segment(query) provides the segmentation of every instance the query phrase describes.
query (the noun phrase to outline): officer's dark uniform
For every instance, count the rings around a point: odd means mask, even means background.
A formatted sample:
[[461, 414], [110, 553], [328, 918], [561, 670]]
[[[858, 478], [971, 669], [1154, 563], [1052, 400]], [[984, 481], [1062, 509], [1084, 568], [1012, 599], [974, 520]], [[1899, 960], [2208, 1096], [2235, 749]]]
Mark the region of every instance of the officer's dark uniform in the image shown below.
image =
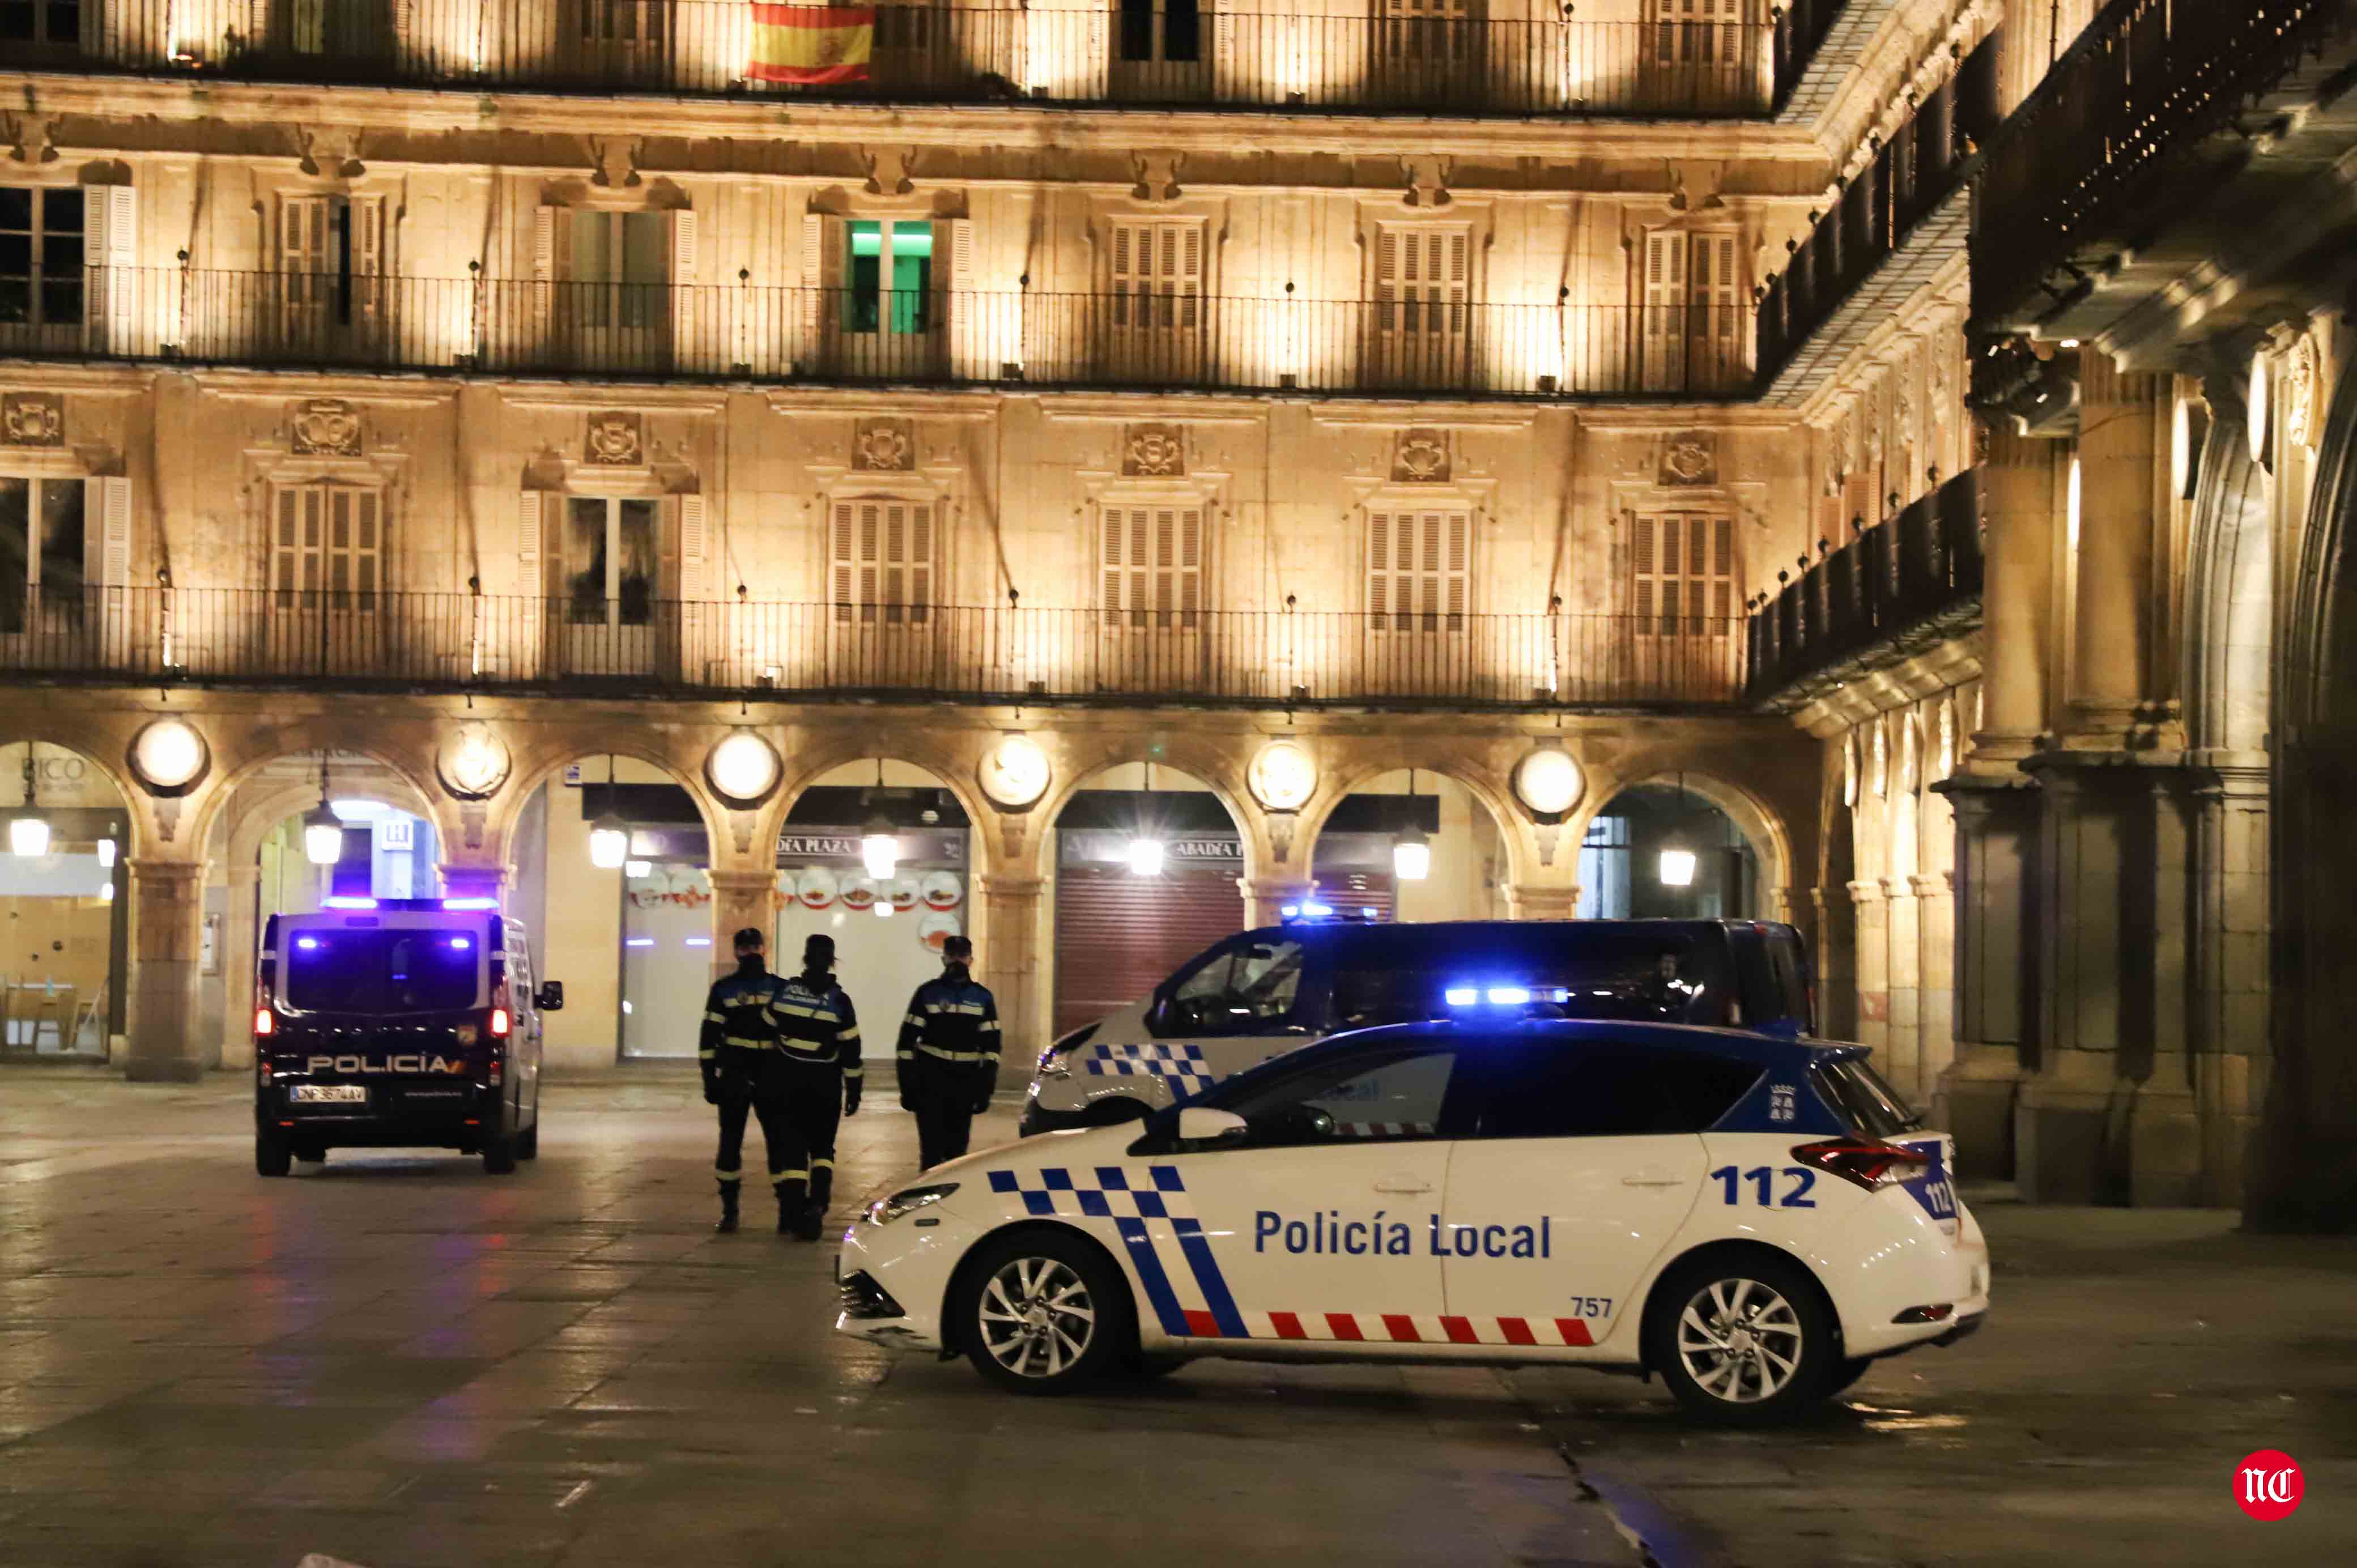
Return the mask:
[[795, 1231], [805, 1240], [818, 1239], [831, 1194], [838, 1117], [857, 1111], [864, 1076], [859, 1035], [853, 1002], [831, 976], [835, 949], [830, 937], [813, 934], [806, 943], [803, 972], [781, 982], [769, 1003], [766, 1016], [779, 1040], [783, 1073], [789, 1166], [778, 1176], [781, 1230], [786, 1227], [789, 1208], [793, 1211]]
[[[741, 1146], [748, 1112], [759, 1118], [772, 1187], [784, 1181], [784, 1157], [791, 1136], [785, 1122], [785, 1069], [774, 1025], [770, 1020], [770, 1003], [784, 983], [766, 970], [759, 930], [749, 927], [737, 933], [738, 971], [715, 983], [708, 993], [701, 1033], [699, 1054], [706, 1101], [719, 1109], [719, 1142], [715, 1166], [723, 1208], [719, 1230], [737, 1229], [741, 1185]], [[780, 1229], [785, 1228], [786, 1214], [780, 1209]]]
[[1000, 1027], [992, 992], [972, 980], [967, 965], [972, 948], [967, 939], [953, 937], [944, 945], [945, 973], [917, 988], [899, 1036], [896, 1064], [902, 1106], [916, 1114], [922, 1166], [929, 1168], [966, 1153], [972, 1117], [987, 1108], [996, 1081], [1000, 1054]]

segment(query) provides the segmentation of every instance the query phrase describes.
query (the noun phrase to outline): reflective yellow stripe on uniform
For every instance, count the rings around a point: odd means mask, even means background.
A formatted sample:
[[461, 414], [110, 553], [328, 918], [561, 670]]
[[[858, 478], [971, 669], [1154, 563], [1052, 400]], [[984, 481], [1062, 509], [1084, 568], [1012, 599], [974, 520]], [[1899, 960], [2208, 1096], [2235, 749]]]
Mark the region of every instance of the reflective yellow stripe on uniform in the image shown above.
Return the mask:
[[774, 1042], [731, 1036], [724, 1036], [724, 1044], [736, 1048], [759, 1051], [777, 1048]]
[[848, 1079], [858, 1079], [864, 1078], [864, 1066], [854, 1066], [844, 1070], [844, 1077]]
[[727, 1021], [724, 1015], [716, 1011], [707, 1011], [705, 1016], [705, 1022], [725, 1025]]
[[920, 1042], [916, 1048], [934, 1058], [952, 1062], [970, 1063], [981, 1060], [984, 1053], [977, 1051], [956, 1051], [947, 1050]]
[[997, 1033], [999, 1029], [999, 1022], [995, 1019], [985, 1019], [978, 1026], [980, 1032], [988, 1033]]
[[806, 1169], [794, 1169], [773, 1173], [770, 1179], [775, 1186], [790, 1181], [807, 1180], [809, 1173]]
[[741, 1170], [737, 1168], [723, 1167], [715, 1166], [715, 1174], [719, 1180], [725, 1182], [736, 1182], [741, 1178]]

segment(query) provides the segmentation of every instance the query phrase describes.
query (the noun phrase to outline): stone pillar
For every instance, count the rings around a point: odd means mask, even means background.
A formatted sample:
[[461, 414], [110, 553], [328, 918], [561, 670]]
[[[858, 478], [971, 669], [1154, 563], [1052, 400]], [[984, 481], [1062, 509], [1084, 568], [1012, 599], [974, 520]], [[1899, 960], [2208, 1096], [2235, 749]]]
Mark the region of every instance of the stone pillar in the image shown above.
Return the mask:
[[1845, 891], [1829, 896], [1823, 886], [1810, 889], [1810, 899], [1814, 908], [1817, 935], [1814, 961], [1818, 1011], [1817, 1032], [1824, 1037], [1835, 1040], [1856, 1040], [1858, 1019], [1855, 961], [1857, 939], [1855, 904]]
[[2064, 732], [2079, 744], [2118, 745], [2134, 728], [2149, 695], [2154, 669], [2154, 550], [2157, 444], [2172, 384], [2168, 375], [2122, 372], [2099, 350], [2083, 356], [2080, 433], [2081, 498], [2074, 585], [2074, 645]]
[[[1912, 1097], [1921, 1070], [1920, 913], [1912, 876], [1895, 876], [1882, 881], [1888, 1021], [1884, 1045], [1878, 1056], [1883, 1074]], [[1900, 810], [1914, 810], [1911, 795], [1900, 800]]]
[[260, 869], [258, 863], [227, 867], [226, 905], [221, 960], [224, 998], [220, 1064], [228, 1069], [250, 1069], [253, 1062], [253, 1020], [256, 1005], [255, 985], [258, 937], [257, 907]]
[[1921, 1107], [1932, 1103], [1943, 1078], [1955, 1058], [1954, 1015], [1954, 904], [1951, 876], [1943, 872], [1909, 878], [1915, 900], [1918, 925], [1920, 1043], [1916, 1081], [1909, 1088], [1913, 1102]]
[[[776, 871], [759, 867], [712, 868], [707, 874], [713, 895], [711, 908], [712, 943], [709, 953], [714, 978], [735, 971], [734, 935], [748, 926], [759, 929], [768, 941], [774, 943], [776, 929]], [[800, 953], [770, 953], [770, 968], [784, 974], [797, 972]]]
[[2016, 1103], [2026, 1064], [2035, 1064], [2038, 1040], [2033, 998], [2037, 907], [2031, 896], [2038, 865], [2037, 790], [2017, 771], [2007, 779], [1960, 775], [1933, 787], [1950, 799], [1955, 819], [1955, 868], [1953, 875], [1955, 1054], [1932, 1097], [1932, 1120], [1955, 1135], [1960, 1171], [1972, 1179], [2002, 1179], [2015, 1174], [2014, 1128]]
[[1514, 882], [1506, 887], [1510, 918], [1517, 920], [1568, 920], [1577, 917], [1580, 890], [1577, 885], [1539, 885]]
[[1888, 937], [1882, 882], [1870, 880], [1850, 882], [1846, 887], [1855, 910], [1857, 1013], [1856, 1040], [1875, 1048], [1884, 1047], [1889, 1040]]
[[1977, 771], [2009, 773], [2047, 727], [2047, 628], [2051, 622], [2054, 535], [2063, 501], [2068, 454], [2062, 443], [2015, 435], [2007, 423], [1998, 422], [1988, 430], [1988, 456], [1984, 469], [1985, 566], [1983, 643], [1983, 720], [1964, 766]]
[[132, 972], [128, 998], [126, 1074], [132, 1081], [194, 1082], [220, 1060], [219, 1042], [199, 1036], [197, 981], [202, 930], [203, 863], [136, 859], [130, 862]]
[[1252, 879], [1239, 876], [1236, 884], [1245, 904], [1245, 926], [1248, 929], [1280, 925], [1283, 919], [1283, 909], [1287, 906], [1297, 906], [1309, 898], [1315, 885], [1308, 880], [1283, 878]]
[[2193, 1034], [2188, 1047], [2194, 1053], [2196, 1102], [2203, 1131], [2204, 1204], [2241, 1206], [2250, 1143], [2257, 1129], [2267, 1050], [2271, 991], [2270, 782], [2266, 759], [2263, 756], [2239, 763], [2212, 762], [2198, 788], [2194, 854], [2195, 920]]
[[993, 992], [1000, 1015], [1002, 1036], [1000, 1079], [1001, 1086], [1018, 1087], [1027, 1082], [1051, 1031], [1051, 999], [1045, 993], [1045, 969], [1040, 961], [1042, 911], [1049, 883], [1043, 878], [1000, 875], [978, 875], [974, 880], [975, 978]]

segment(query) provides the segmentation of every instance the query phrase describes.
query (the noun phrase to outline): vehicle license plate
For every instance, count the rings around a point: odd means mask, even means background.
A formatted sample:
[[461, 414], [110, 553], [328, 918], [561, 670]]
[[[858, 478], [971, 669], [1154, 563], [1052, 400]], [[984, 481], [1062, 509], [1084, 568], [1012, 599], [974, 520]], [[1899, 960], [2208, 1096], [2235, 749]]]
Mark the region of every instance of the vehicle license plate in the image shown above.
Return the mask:
[[291, 1098], [296, 1102], [364, 1103], [367, 1098], [366, 1085], [296, 1085], [292, 1088]]

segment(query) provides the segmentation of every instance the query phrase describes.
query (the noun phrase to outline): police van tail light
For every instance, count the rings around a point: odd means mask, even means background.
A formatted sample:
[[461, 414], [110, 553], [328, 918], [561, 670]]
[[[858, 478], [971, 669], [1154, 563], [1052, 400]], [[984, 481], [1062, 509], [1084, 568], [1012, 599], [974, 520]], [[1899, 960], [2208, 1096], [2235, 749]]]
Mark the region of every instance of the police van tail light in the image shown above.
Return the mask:
[[1930, 1165], [1929, 1157], [1920, 1152], [1874, 1140], [1832, 1140], [1793, 1146], [1792, 1156], [1803, 1164], [1840, 1177], [1869, 1190], [1907, 1180]]
[[274, 1034], [275, 1025], [274, 1014], [269, 1006], [257, 1007], [253, 1023], [253, 1033], [258, 1037], [268, 1036]]
[[506, 1038], [511, 1033], [511, 1022], [509, 1011], [505, 1006], [495, 1006], [490, 1011], [489, 1032], [493, 1038]]

